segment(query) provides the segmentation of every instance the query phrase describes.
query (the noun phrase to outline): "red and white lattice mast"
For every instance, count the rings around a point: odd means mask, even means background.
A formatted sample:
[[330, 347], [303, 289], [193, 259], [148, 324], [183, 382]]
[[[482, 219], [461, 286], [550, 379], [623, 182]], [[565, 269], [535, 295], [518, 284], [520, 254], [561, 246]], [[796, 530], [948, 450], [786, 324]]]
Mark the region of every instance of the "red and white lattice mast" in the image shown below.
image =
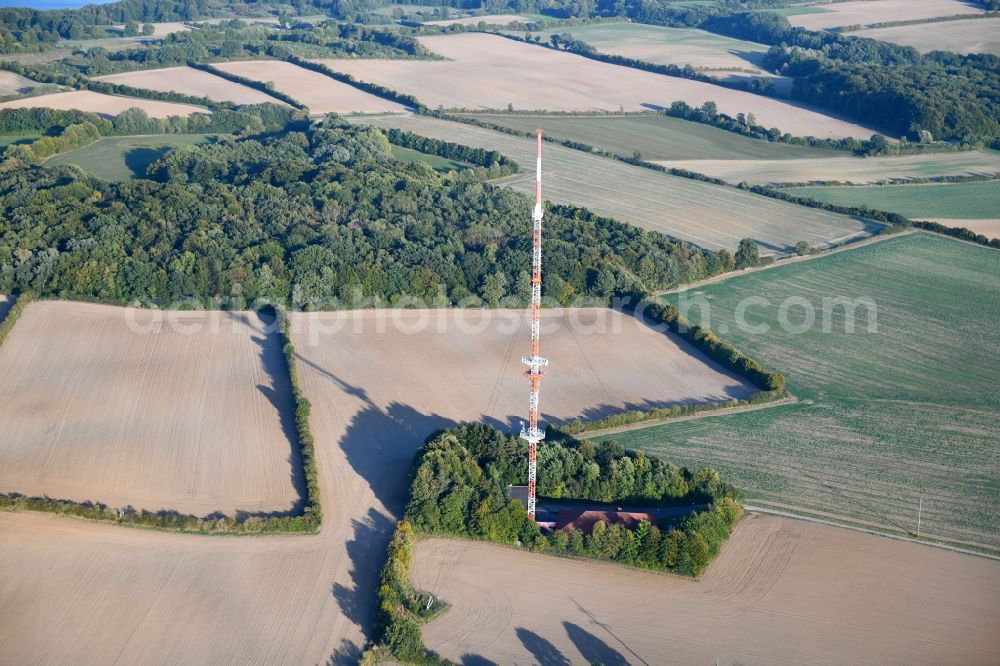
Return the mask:
[[529, 446], [528, 461], [528, 488], [527, 511], [532, 520], [536, 514], [536, 489], [537, 451], [538, 443], [544, 439], [545, 433], [538, 427], [540, 382], [544, 375], [543, 368], [548, 365], [548, 360], [540, 356], [540, 319], [541, 297], [542, 219], [541, 174], [542, 129], [537, 129], [536, 187], [536, 200], [532, 215], [533, 225], [532, 282], [531, 307], [531, 355], [522, 357], [522, 362], [529, 367], [523, 374], [529, 379], [530, 388], [529, 397], [529, 420], [527, 425], [522, 425], [520, 437], [527, 441]]

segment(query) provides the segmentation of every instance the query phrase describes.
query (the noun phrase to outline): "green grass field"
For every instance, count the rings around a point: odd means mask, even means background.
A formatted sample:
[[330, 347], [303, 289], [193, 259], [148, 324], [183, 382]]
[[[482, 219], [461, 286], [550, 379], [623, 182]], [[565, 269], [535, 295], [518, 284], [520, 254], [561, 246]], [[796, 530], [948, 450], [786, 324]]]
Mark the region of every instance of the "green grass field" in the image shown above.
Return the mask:
[[537, 116], [513, 114], [474, 114], [476, 118], [524, 131], [532, 131], [540, 126], [551, 137], [583, 143], [618, 154], [631, 156], [637, 149], [646, 160], [712, 159], [780, 159], [833, 157], [844, 156], [844, 152], [756, 140], [710, 126], [659, 114], [623, 116]]
[[130, 178], [143, 177], [150, 164], [174, 147], [196, 144], [206, 142], [212, 135], [194, 134], [170, 134], [164, 135], [105, 137], [81, 149], [57, 155], [44, 162], [46, 166], [65, 164], [75, 165], [96, 177], [111, 181], [122, 181]]
[[392, 154], [397, 161], [410, 162], [423, 162], [427, 164], [437, 171], [442, 172], [453, 171], [460, 171], [468, 168], [472, 165], [461, 161], [449, 159], [392, 144], [391, 145]]
[[[743, 275], [693, 290], [686, 298], [702, 297], [710, 306], [709, 324], [723, 337], [785, 375], [800, 403], [733, 415], [710, 417], [627, 432], [614, 437], [628, 447], [646, 450], [687, 466], [713, 466], [757, 501], [830, 514], [900, 532], [915, 532], [919, 499], [923, 498], [922, 534], [1000, 549], [1000, 366], [995, 357], [1000, 347], [1000, 252], [929, 234], [916, 233], [785, 266]], [[778, 328], [780, 304], [790, 298], [804, 299], [816, 309], [816, 324], [800, 335]], [[822, 299], [842, 297], [873, 300], [877, 315], [859, 307], [855, 333], [846, 333], [843, 308], [837, 309], [823, 333]], [[744, 321], [753, 326], [768, 324], [771, 332], [754, 334], [736, 325], [735, 310], [741, 302], [748, 304]], [[793, 325], [804, 322], [804, 307], [793, 302], [788, 318]], [[704, 313], [694, 306], [688, 316], [698, 322]], [[769, 305], [743, 301], [749, 297], [767, 298]], [[877, 320], [877, 332], [869, 332], [869, 318]]]
[[1000, 217], [1000, 180], [978, 182], [856, 187], [812, 187], [790, 188], [789, 192], [836, 204], [856, 206], [862, 204], [872, 208], [894, 212], [910, 218], [935, 218], [980, 219]]
[[37, 135], [0, 135], [0, 148], [10, 145], [15, 144], [28, 143], [37, 138]]

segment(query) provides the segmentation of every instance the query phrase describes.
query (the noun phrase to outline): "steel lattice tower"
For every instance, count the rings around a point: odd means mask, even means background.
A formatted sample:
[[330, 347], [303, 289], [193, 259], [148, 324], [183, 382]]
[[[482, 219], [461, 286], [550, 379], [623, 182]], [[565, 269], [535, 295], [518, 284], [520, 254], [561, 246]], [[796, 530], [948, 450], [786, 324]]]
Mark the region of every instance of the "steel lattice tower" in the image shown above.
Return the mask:
[[537, 447], [539, 442], [544, 439], [545, 433], [538, 426], [540, 381], [544, 376], [543, 368], [548, 365], [548, 360], [540, 356], [541, 265], [542, 251], [542, 222], [541, 173], [542, 129], [537, 129], [536, 187], [536, 200], [532, 216], [533, 228], [532, 282], [531, 305], [531, 354], [522, 358], [522, 362], [529, 367], [523, 373], [529, 380], [529, 420], [527, 426], [523, 425], [520, 436], [528, 442], [528, 489], [527, 512], [533, 520], [536, 514], [536, 493]]

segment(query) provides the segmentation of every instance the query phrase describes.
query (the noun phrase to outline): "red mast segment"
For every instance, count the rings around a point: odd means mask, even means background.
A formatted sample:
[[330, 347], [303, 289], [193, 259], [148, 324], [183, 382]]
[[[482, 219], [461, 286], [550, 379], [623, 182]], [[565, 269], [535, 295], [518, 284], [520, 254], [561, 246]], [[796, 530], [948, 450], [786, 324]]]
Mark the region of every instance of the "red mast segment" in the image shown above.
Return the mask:
[[544, 376], [543, 367], [548, 365], [548, 360], [540, 356], [541, 261], [542, 220], [541, 173], [542, 129], [537, 129], [536, 187], [536, 200], [532, 215], [533, 227], [532, 282], [531, 309], [531, 356], [522, 356], [522, 362], [529, 367], [523, 373], [529, 380], [529, 420], [526, 426], [522, 425], [521, 436], [529, 443], [528, 462], [528, 491], [527, 512], [533, 520], [536, 515], [536, 495], [537, 449], [538, 443], [544, 439], [545, 433], [538, 426], [540, 381]]

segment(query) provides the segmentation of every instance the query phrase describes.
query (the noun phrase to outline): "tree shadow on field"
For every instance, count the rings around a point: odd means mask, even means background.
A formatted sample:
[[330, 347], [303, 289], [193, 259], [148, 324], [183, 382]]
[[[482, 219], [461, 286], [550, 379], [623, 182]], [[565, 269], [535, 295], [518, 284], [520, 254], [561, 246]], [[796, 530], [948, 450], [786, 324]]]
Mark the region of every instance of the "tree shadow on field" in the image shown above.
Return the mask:
[[562, 622], [570, 639], [587, 662], [591, 664], [601, 664], [605, 666], [629, 666], [628, 660], [619, 652], [598, 637], [575, 624], [568, 622]]
[[124, 153], [123, 158], [126, 166], [134, 178], [145, 178], [149, 167], [152, 163], [173, 149], [170, 145], [162, 147], [139, 147], [133, 148]]
[[539, 666], [571, 666], [571, 662], [550, 642], [538, 634], [522, 627], [516, 629], [517, 637], [528, 651], [534, 656], [535, 662]]
[[393, 520], [371, 508], [368, 512], [365, 520], [352, 520], [353, 536], [346, 544], [347, 555], [351, 562], [349, 577], [353, 584], [350, 588], [336, 581], [332, 586], [331, 591], [345, 617], [369, 635], [374, 617], [375, 592], [378, 588], [379, 573], [386, 557], [386, 549], [392, 534]]
[[[307, 497], [307, 486], [305, 473], [294, 415], [294, 402], [289, 370], [283, 353], [281, 336], [276, 329], [273, 315], [265, 312], [256, 313], [249, 316], [245, 313], [227, 312], [230, 318], [243, 324], [252, 330], [251, 340], [258, 346], [261, 365], [270, 380], [271, 386], [258, 384], [256, 388], [263, 394], [277, 411], [282, 432], [290, 448], [288, 460], [292, 484], [296, 491], [297, 499], [291, 508], [284, 512], [275, 512], [267, 515], [276, 517], [301, 515], [305, 509]], [[257, 321], [253, 321], [252, 317], [256, 317]]]
[[[416, 453], [429, 437], [444, 429], [456, 427], [458, 422], [436, 414], [423, 414], [412, 407], [398, 402], [392, 402], [384, 410], [369, 401], [366, 407], [355, 414], [339, 444], [353, 470], [366, 481], [378, 501], [394, 516], [401, 516], [409, 494], [409, 474]], [[364, 391], [350, 385], [326, 372], [354, 395], [363, 395]]]
[[362, 653], [362, 649], [355, 644], [345, 639], [343, 639], [340, 645], [330, 656], [326, 661], [325, 666], [353, 666], [357, 664], [361, 661]]
[[460, 664], [463, 666], [500, 666], [495, 662], [490, 660], [480, 655], [470, 654], [463, 654], [460, 658]]

